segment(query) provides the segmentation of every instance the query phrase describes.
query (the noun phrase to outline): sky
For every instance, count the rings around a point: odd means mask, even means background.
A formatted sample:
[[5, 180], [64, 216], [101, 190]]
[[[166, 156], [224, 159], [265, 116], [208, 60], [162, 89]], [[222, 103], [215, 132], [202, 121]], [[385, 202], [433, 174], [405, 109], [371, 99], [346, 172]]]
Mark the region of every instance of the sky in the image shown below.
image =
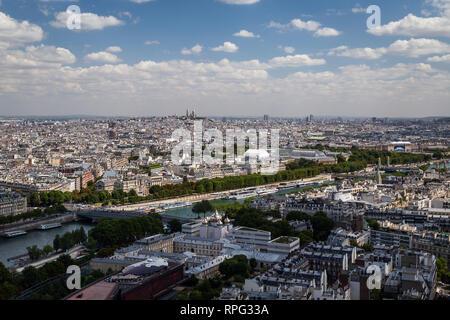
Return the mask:
[[[450, 0], [300, 0], [18, 0], [0, 0], [0, 115], [73, 115], [140, 116], [183, 115], [188, 108], [204, 116], [260, 116], [303, 117], [309, 114], [320, 116], [401, 117], [450, 116]], [[369, 29], [366, 22], [373, 14], [366, 11], [371, 4], [380, 7], [381, 26]], [[72, 5], [79, 6], [80, 15], [67, 10]]]

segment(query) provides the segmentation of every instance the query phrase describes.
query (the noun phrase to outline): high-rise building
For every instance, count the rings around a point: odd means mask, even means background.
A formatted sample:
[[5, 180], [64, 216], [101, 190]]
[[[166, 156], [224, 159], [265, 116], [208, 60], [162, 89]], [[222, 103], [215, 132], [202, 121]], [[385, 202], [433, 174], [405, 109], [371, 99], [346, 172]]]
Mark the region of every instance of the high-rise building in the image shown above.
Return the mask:
[[382, 184], [382, 177], [380, 172], [381, 164], [381, 157], [378, 158], [377, 174], [377, 184]]

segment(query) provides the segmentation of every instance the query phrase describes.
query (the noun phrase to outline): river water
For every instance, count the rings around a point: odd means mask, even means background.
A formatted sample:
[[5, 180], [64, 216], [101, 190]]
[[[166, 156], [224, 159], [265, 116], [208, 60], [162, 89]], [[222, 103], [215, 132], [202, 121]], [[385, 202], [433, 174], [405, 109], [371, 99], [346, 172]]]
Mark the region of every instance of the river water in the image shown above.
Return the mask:
[[[27, 253], [26, 247], [36, 245], [40, 248], [42, 248], [46, 245], [53, 245], [53, 240], [57, 234], [61, 235], [79, 228], [83, 226], [86, 232], [87, 233], [94, 225], [89, 223], [81, 222], [65, 224], [60, 228], [52, 229], [44, 231], [35, 230], [29, 231], [26, 235], [8, 239], [0, 237], [0, 262], [2, 262], [8, 266], [12, 265], [6, 259]], [[169, 210], [163, 213], [174, 217], [197, 218], [197, 214], [192, 212], [192, 206], [183, 207]], [[210, 202], [216, 205], [232, 203], [237, 200], [215, 200]], [[277, 193], [280, 194], [288, 193], [294, 191], [300, 191], [306, 187], [299, 187], [301, 188], [286, 189]], [[245, 200], [238, 200], [242, 204]], [[213, 213], [209, 213], [210, 216]]]
[[9, 266], [9, 264], [6, 259], [27, 253], [26, 248], [35, 245], [42, 249], [45, 245], [49, 245], [53, 246], [53, 240], [57, 234], [61, 235], [67, 232], [70, 232], [81, 227], [81, 226], [85, 229], [86, 233], [94, 226], [92, 224], [81, 222], [77, 222], [75, 223], [63, 224], [63, 227], [43, 231], [37, 230], [31, 230], [25, 235], [9, 239], [0, 237], [0, 261]]

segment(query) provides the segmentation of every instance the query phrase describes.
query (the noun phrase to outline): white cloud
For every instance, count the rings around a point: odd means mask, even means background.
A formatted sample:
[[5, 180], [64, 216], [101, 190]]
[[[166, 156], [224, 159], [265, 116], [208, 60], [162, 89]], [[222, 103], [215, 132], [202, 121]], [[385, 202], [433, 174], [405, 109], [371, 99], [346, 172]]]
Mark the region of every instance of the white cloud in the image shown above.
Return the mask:
[[122, 48], [118, 46], [112, 46], [108, 47], [105, 51], [113, 53], [117, 53], [122, 52]]
[[295, 48], [294, 48], [290, 46], [286, 46], [284, 47], [280, 46], [279, 48], [280, 48], [285, 52], [289, 54], [291, 54], [295, 52]]
[[255, 4], [260, 2], [260, 0], [219, 0], [220, 2], [233, 5], [248, 5]]
[[[266, 61], [257, 60], [239, 61], [221, 60], [217, 62], [198, 62], [187, 60], [154, 61], [148, 60], [133, 64], [117, 64], [121, 60], [109, 51], [93, 52], [84, 58], [89, 62], [100, 62], [102, 65], [71, 66], [77, 59], [68, 49], [42, 45], [25, 45], [43, 39], [42, 28], [27, 22], [19, 22], [0, 12], [0, 114], [44, 114], [69, 113], [76, 108], [77, 112], [115, 115], [120, 114], [171, 114], [179, 112], [180, 105], [185, 105], [186, 101], [195, 103], [202, 114], [238, 115], [243, 113], [268, 113], [275, 105], [278, 115], [298, 116], [299, 106], [313, 106], [317, 113], [331, 114], [337, 111], [342, 115], [407, 115], [412, 116], [432, 114], [447, 115], [450, 98], [450, 74], [446, 69], [438, 70], [425, 63], [407, 64], [403, 63], [390, 67], [359, 65], [347, 65], [332, 71], [306, 72], [296, 70], [282, 75], [274, 71], [278, 68], [318, 66], [327, 64], [324, 59], [314, 59], [305, 54], [275, 57]], [[398, 40], [385, 48], [355, 48], [342, 47], [334, 49], [336, 55], [349, 50], [368, 50], [358, 55], [363, 56], [391, 55], [412, 57], [435, 55], [426, 60], [430, 62], [449, 61], [449, 45], [437, 39]], [[234, 47], [224, 43], [221, 49]], [[310, 23], [304, 28], [312, 28]]]
[[60, 48], [53, 46], [47, 46], [41, 45], [39, 46], [29, 46], [22, 50], [7, 50], [3, 52], [0, 52], [0, 58], [3, 62], [2, 63], [10, 67], [21, 68], [56, 68], [68, 64], [73, 64], [76, 60], [75, 56], [68, 50], [64, 48]]
[[357, 48], [351, 49], [346, 46], [342, 46], [332, 49], [328, 52], [328, 55], [333, 56], [333, 55], [362, 59], [378, 59], [383, 56], [383, 55], [387, 53], [385, 48], [378, 48], [374, 49], [370, 48]]
[[322, 25], [318, 22], [310, 20], [305, 22], [300, 19], [293, 19], [290, 23], [291, 25], [300, 30], [315, 31]]
[[[86, 31], [95, 30], [102, 30], [107, 27], [120, 26], [126, 24], [120, 20], [113, 16], [100, 16], [94, 13], [81, 13], [80, 20], [81, 18], [81, 29]], [[55, 21], [51, 21], [50, 25], [57, 28], [67, 28], [67, 21], [69, 17], [69, 13], [65, 12], [60, 12], [55, 15]]]
[[337, 36], [341, 34], [341, 32], [337, 30], [332, 28], [326, 27], [321, 28], [322, 24], [314, 20], [304, 21], [298, 18], [292, 20], [287, 24], [282, 24], [277, 22], [271, 21], [267, 27], [272, 28], [278, 29], [283, 31], [290, 30], [305, 30], [310, 32], [314, 32], [314, 35], [318, 37], [324, 37]]
[[428, 58], [427, 61], [430, 62], [443, 62], [450, 63], [450, 54], [448, 55], [440, 56], [436, 56]]
[[440, 41], [433, 39], [428, 39], [420, 38], [422, 39], [398, 40], [396, 41], [388, 47], [388, 53], [390, 54], [411, 57], [416, 58], [425, 55], [434, 54], [438, 54], [450, 52], [450, 45]]
[[353, 12], [351, 13], [366, 13], [367, 9], [368, 8], [362, 8], [360, 4], [358, 3], [354, 6], [356, 7], [353, 7], [351, 11]]
[[53, 63], [68, 64], [73, 64], [76, 60], [75, 56], [68, 50], [64, 48], [61, 48], [53, 46], [47, 46], [41, 45], [39, 46], [28, 46], [25, 51], [29, 56], [37, 60], [45, 62]]
[[283, 29], [287, 29], [289, 26], [289, 24], [283, 24], [273, 21], [272, 21], [268, 24], [268, 28], [273, 28], [283, 30]]
[[252, 32], [250, 32], [246, 30], [240, 30], [240, 31], [232, 35], [237, 37], [252, 38], [258, 38], [261, 36], [257, 35], [256, 35]]
[[18, 22], [18, 21], [5, 14], [2, 12], [0, 12], [0, 42], [8, 43], [8, 45], [22, 45], [25, 43], [41, 41], [43, 38], [43, 30], [39, 26], [32, 24], [27, 21]]
[[129, 11], [124, 11], [126, 12], [120, 12], [119, 15], [121, 17], [125, 16], [129, 18], [130, 19], [132, 19], [133, 16], [132, 15]]
[[421, 36], [441, 36], [450, 37], [450, 19], [447, 17], [434, 17], [426, 18], [418, 17], [410, 13], [409, 15], [398, 21], [391, 22], [387, 24], [373, 29], [369, 29], [367, 32], [377, 36], [388, 35]]
[[[218, 62], [196, 62], [184, 60], [158, 61], [142, 61], [134, 65], [123, 64], [82, 67], [62, 67], [46, 69], [7, 67], [4, 59], [0, 59], [2, 74], [0, 78], [0, 93], [2, 101], [0, 108], [3, 114], [68, 114], [75, 108], [79, 112], [91, 114], [126, 115], [152, 115], [171, 114], [183, 112], [180, 106], [194, 101], [198, 112], [205, 115], [246, 115], [266, 113], [276, 107], [276, 113], [281, 116], [299, 116], [299, 106], [314, 106], [315, 113], [360, 116], [401, 116], [447, 115], [450, 96], [450, 73], [444, 70], [436, 70], [425, 64], [398, 64], [388, 68], [371, 67], [364, 65], [349, 65], [333, 71], [307, 72], [300, 71], [279, 77], [269, 75], [270, 66], [257, 60], [234, 62], [224, 59]], [[7, 106], [13, 103], [14, 110]]]
[[145, 44], [148, 45], [159, 45], [160, 43], [159, 41], [155, 40], [153, 41], [145, 41]]
[[203, 48], [201, 45], [198, 44], [196, 45], [190, 49], [184, 48], [181, 51], [182, 54], [185, 55], [198, 54], [202, 52]]
[[213, 51], [220, 51], [229, 53], [233, 53], [237, 52], [239, 48], [236, 44], [229, 42], [223, 42], [225, 43], [221, 46], [216, 47], [211, 49]]
[[450, 45], [434, 39], [427, 39], [423, 38], [417, 39], [413, 38], [409, 40], [398, 40], [393, 43], [387, 48], [382, 47], [378, 48], [357, 48], [351, 49], [346, 46], [343, 46], [332, 49], [327, 54], [331, 56], [334, 55], [354, 58], [363, 59], [378, 59], [387, 54], [397, 56], [403, 56], [413, 58], [417, 58], [421, 56], [433, 54], [441, 54], [450, 52]]
[[366, 9], [362, 8], [352, 8], [352, 12], [355, 13], [362, 13], [366, 12]]
[[[399, 35], [415, 37], [422, 36], [450, 37], [450, 0], [426, 0], [425, 3], [431, 6], [431, 10], [426, 9], [422, 10], [423, 14], [427, 17], [418, 17], [411, 13], [399, 20], [390, 22], [377, 28], [367, 30], [367, 32], [377, 36], [388, 35]], [[431, 11], [437, 12], [437, 16], [431, 17]]]
[[314, 34], [315, 36], [322, 37], [338, 36], [342, 33], [341, 32], [335, 29], [326, 27], [324, 28], [318, 29]]
[[290, 55], [283, 57], [276, 57], [274, 58], [269, 61], [269, 65], [276, 68], [281, 67], [293, 67], [310, 66], [314, 66], [323, 65], [327, 62], [323, 59], [313, 59], [308, 56], [309, 55], [302, 54], [298, 54], [300, 55]]
[[121, 62], [121, 59], [120, 59], [115, 55], [109, 52], [103, 51], [99, 52], [91, 53], [85, 56], [85, 61], [90, 62], [111, 63], [113, 64]]

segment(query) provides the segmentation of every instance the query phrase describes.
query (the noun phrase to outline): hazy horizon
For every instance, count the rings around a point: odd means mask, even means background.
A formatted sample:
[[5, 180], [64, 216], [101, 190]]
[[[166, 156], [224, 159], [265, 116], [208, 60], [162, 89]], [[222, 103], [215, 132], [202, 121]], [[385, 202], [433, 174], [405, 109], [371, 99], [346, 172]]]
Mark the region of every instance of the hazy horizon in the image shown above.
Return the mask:
[[[450, 2], [446, 0], [377, 1], [381, 15], [381, 25], [373, 29], [368, 29], [367, 22], [371, 15], [366, 12], [370, 1], [222, 0], [115, 1], [99, 0], [94, 3], [84, 0], [72, 1], [60, 0], [22, 1], [2, 0], [0, 7], [0, 115], [55, 115], [86, 114], [114, 116], [184, 115], [186, 108], [194, 107], [200, 115], [232, 116], [241, 117], [267, 114], [279, 117], [299, 117], [309, 114], [340, 114], [352, 117], [408, 117], [449, 116], [450, 92]], [[72, 17], [65, 9], [74, 4], [80, 8], [79, 30], [66, 27]]]

